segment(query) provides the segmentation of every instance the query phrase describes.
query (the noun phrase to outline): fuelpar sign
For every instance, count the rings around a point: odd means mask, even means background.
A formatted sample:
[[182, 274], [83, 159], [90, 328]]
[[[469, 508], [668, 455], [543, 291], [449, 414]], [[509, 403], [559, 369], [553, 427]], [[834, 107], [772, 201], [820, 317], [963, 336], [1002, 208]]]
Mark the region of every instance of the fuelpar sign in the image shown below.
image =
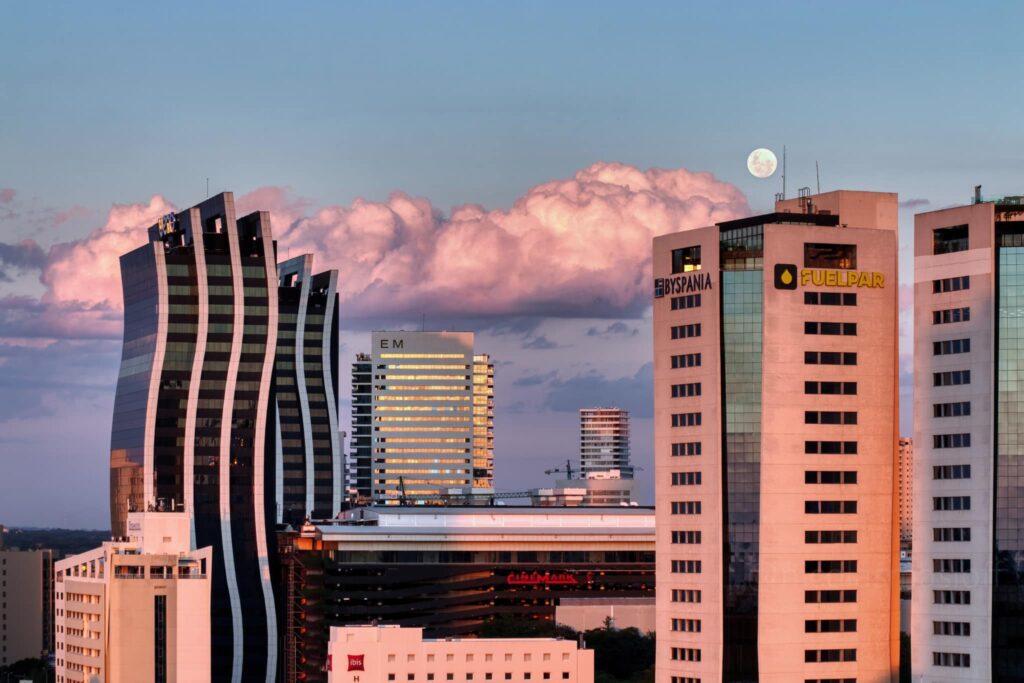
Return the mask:
[[661, 298], [667, 295], [684, 294], [704, 291], [712, 288], [711, 274], [696, 272], [688, 274], [683, 274], [665, 278], [654, 278], [654, 298]]

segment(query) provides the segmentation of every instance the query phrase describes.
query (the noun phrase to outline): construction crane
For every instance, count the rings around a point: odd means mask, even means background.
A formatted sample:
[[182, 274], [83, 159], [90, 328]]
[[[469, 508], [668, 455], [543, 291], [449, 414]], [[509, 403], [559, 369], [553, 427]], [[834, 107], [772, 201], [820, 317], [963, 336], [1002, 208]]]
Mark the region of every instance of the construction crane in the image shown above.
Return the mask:
[[567, 459], [565, 465], [564, 469], [560, 468], [545, 470], [545, 475], [550, 475], [558, 473], [563, 473], [567, 475], [567, 478], [571, 480], [574, 479], [574, 475], [575, 471], [572, 465], [571, 460]]

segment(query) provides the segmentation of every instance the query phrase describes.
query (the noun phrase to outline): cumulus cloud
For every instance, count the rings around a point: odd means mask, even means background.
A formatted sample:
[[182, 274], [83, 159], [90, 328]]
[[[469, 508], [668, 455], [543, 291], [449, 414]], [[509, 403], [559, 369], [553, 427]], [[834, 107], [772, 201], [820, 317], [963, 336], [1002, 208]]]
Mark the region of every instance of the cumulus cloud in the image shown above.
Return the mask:
[[[508, 209], [487, 209], [476, 204], [459, 205], [446, 215], [425, 198], [394, 192], [383, 203], [359, 199], [348, 205], [316, 206], [285, 188], [266, 187], [237, 198], [239, 215], [256, 210], [270, 211], [280, 256], [313, 253], [317, 269], [339, 268], [343, 311], [348, 318], [393, 318], [428, 311], [432, 315], [461, 318], [511, 316], [605, 317], [638, 315], [648, 303], [652, 238], [656, 235], [710, 224], [750, 213], [746, 199], [737, 188], [708, 174], [681, 169], [640, 169], [623, 164], [602, 162], [578, 171], [572, 178], [547, 182], [530, 189]], [[41, 279], [47, 290], [42, 302], [64, 311], [79, 310], [88, 318], [106, 310], [121, 310], [118, 257], [146, 242], [146, 228], [175, 207], [159, 195], [144, 203], [113, 206], [104, 224], [82, 240], [51, 246], [41, 266]], [[20, 245], [38, 258], [37, 244]]]
[[590, 327], [586, 333], [588, 337], [610, 338], [618, 336], [621, 337], [631, 337], [639, 335], [639, 329], [628, 325], [620, 320], [607, 326], [603, 329], [596, 327]]
[[0, 281], [13, 281], [13, 277], [9, 274], [8, 270], [17, 270], [22, 271], [34, 269], [42, 269], [46, 262], [46, 255], [44, 251], [38, 244], [31, 240], [24, 240], [17, 243], [0, 243]]
[[544, 406], [552, 411], [577, 412], [579, 408], [591, 406], [614, 406], [627, 409], [633, 416], [641, 418], [653, 416], [653, 363], [648, 362], [641, 366], [633, 376], [610, 379], [594, 370], [564, 380], [558, 379], [550, 382], [549, 389]]

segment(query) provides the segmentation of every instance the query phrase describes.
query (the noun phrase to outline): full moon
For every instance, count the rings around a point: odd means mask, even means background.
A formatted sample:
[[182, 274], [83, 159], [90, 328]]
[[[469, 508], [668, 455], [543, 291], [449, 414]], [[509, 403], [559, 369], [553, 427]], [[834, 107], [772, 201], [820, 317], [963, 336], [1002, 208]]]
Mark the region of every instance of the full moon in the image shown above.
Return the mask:
[[752, 151], [748, 157], [747, 166], [750, 173], [757, 178], [768, 178], [774, 173], [777, 167], [777, 157], [772, 151], [766, 148], [759, 148]]

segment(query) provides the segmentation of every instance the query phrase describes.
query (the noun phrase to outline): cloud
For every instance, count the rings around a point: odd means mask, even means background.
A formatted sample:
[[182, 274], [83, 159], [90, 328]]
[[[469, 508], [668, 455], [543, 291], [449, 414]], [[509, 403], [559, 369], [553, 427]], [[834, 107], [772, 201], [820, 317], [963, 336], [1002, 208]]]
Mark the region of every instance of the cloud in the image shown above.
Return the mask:
[[15, 190], [11, 188], [0, 188], [0, 204], [4, 204], [9, 203], [13, 200], [16, 194]]
[[31, 240], [24, 240], [17, 243], [0, 243], [0, 281], [13, 281], [13, 277], [1, 266], [7, 266], [11, 269], [21, 271], [43, 268], [46, 262], [46, 255], [44, 251], [38, 244]]
[[931, 204], [930, 200], [923, 198], [913, 198], [898, 202], [900, 208], [909, 209], [927, 206]]
[[608, 338], [616, 336], [620, 336], [631, 337], [639, 335], [639, 329], [628, 325], [622, 321], [618, 321], [609, 325], [602, 330], [596, 327], [590, 327], [586, 333], [590, 337], [595, 337]]
[[577, 412], [580, 408], [598, 406], [614, 406], [627, 409], [634, 416], [640, 418], [651, 417], [653, 413], [653, 363], [649, 362], [639, 368], [633, 376], [614, 379], [609, 379], [594, 370], [565, 380], [555, 380], [550, 383], [550, 391], [544, 402], [544, 407], [557, 412]]
[[522, 348], [536, 350], [547, 350], [559, 348], [558, 344], [550, 340], [544, 335], [540, 335], [527, 340], [522, 344]]
[[525, 375], [516, 379], [511, 383], [515, 386], [524, 387], [539, 386], [556, 378], [557, 374], [554, 370], [550, 372], [535, 374]]

